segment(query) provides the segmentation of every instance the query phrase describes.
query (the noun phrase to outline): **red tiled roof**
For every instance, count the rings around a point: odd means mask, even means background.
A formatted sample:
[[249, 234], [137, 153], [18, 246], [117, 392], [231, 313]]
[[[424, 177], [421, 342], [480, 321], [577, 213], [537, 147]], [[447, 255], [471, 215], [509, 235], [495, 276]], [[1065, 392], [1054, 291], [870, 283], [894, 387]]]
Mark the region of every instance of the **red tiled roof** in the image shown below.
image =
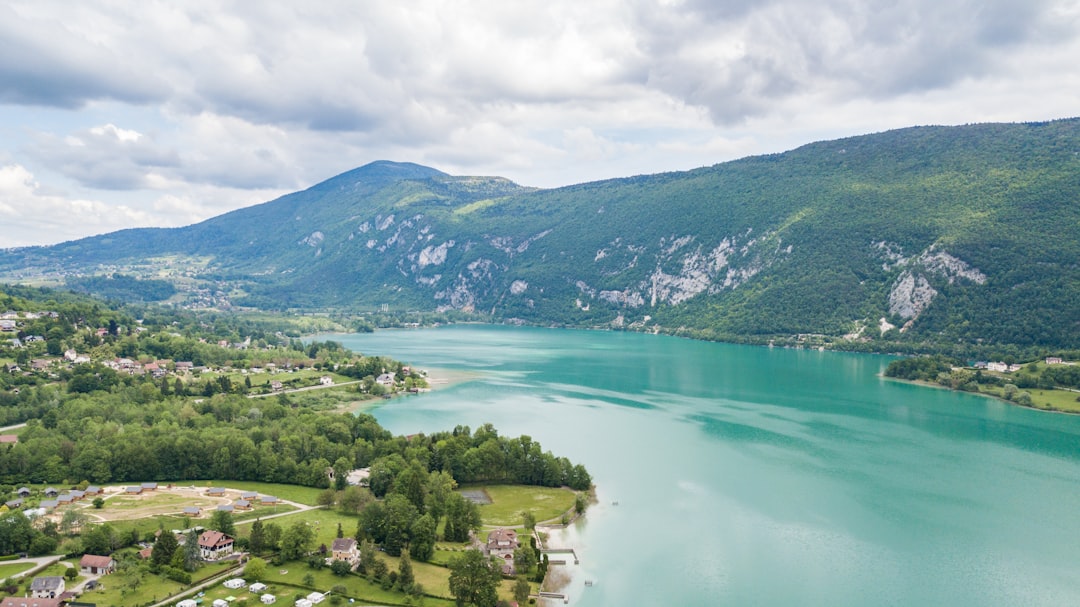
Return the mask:
[[87, 554], [82, 557], [80, 561], [80, 568], [92, 567], [97, 568], [107, 568], [113, 563], [113, 559], [108, 556], [91, 555]]

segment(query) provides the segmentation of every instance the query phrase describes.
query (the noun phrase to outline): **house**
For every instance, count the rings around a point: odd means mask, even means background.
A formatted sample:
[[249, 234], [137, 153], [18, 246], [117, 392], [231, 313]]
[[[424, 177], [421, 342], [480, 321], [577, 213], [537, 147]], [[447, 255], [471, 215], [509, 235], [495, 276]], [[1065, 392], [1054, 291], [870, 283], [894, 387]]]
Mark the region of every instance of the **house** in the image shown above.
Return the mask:
[[144, 491], [155, 491], [158, 487], [158, 483], [154, 482], [144, 482], [140, 484]]
[[281, 392], [285, 389], [281, 381], [274, 380], [270, 382], [271, 391], [276, 392]]
[[500, 528], [494, 530], [489, 533], [485, 547], [485, 551], [489, 557], [498, 557], [503, 562], [502, 571], [504, 575], [512, 575], [515, 573], [513, 559], [515, 550], [520, 546], [516, 532], [511, 529]]
[[312, 605], [320, 603], [325, 600], [325, 595], [321, 593], [317, 592], [311, 592], [306, 598]]
[[59, 495], [59, 491], [56, 489], [52, 487], [48, 487], [44, 490], [44, 494], [49, 497], [55, 497]]
[[337, 560], [346, 561], [355, 566], [359, 559], [359, 554], [356, 540], [352, 538], [338, 538], [333, 540], [331, 548], [331, 556], [332, 560]]
[[295, 607], [312, 607], [313, 603], [309, 600], [305, 598], [302, 598], [295, 601]]
[[1022, 366], [1023, 365], [1017, 364], [1012, 364], [1008, 366], [1007, 371], [1011, 373], [1021, 370]]
[[241, 499], [250, 501], [254, 500], [258, 497], [258, 493], [253, 491], [245, 491], [241, 493]]
[[137, 553], [140, 559], [145, 560], [150, 559], [152, 555], [153, 547], [151, 546], [141, 550]]
[[18, 436], [14, 434], [0, 434], [0, 444], [14, 444], [18, 443]]
[[224, 496], [225, 492], [225, 489], [220, 487], [212, 487], [207, 490], [207, 496]]
[[223, 599], [217, 599], [212, 603], [212, 607], [229, 607], [229, 602]]
[[385, 386], [393, 386], [395, 379], [395, 373], [383, 373], [378, 376], [375, 381], [379, 384]]
[[17, 322], [13, 320], [8, 320], [0, 320], [0, 331], [7, 332], [14, 332], [17, 328]]
[[236, 509], [241, 510], [251, 510], [251, 502], [246, 500], [237, 500], [233, 505]]
[[191, 599], [186, 599], [177, 603], [175, 607], [198, 607], [199, 603], [195, 600]]
[[1007, 372], [1009, 366], [1003, 362], [988, 362], [986, 366], [987, 370], [991, 371], [1000, 372]]
[[39, 508], [43, 509], [47, 511], [50, 511], [54, 509], [58, 506], [58, 500], [42, 500], [39, 504]]
[[65, 586], [65, 579], [61, 576], [43, 576], [41, 577], [36, 577], [32, 580], [30, 589], [32, 597], [37, 598], [57, 598], [64, 592]]
[[72, 501], [78, 501], [84, 498], [86, 494], [84, 491], [78, 490], [72, 490], [67, 493], [72, 497]]
[[233, 553], [234, 542], [233, 538], [218, 531], [209, 530], [202, 533], [199, 537], [198, 543], [200, 550], [200, 556], [205, 560], [215, 560]]
[[115, 570], [115, 562], [111, 557], [87, 554], [81, 558], [79, 566], [82, 573], [87, 573], [97, 575], [103, 575], [111, 573]]
[[319, 381], [321, 386], [333, 386], [334, 382], [332, 378], [328, 376], [322, 376]]
[[267, 585], [260, 582], [255, 582], [248, 587], [249, 592], [258, 593], [264, 591], [267, 587]]
[[69, 505], [74, 501], [73, 497], [69, 494], [63, 494], [58, 496], [57, 500], [58, 505]]
[[1045, 364], [1049, 365], [1062, 364], [1063, 362], [1062, 358], [1058, 357], [1046, 357]]
[[260, 496], [260, 504], [265, 505], [275, 505], [279, 503], [279, 499], [273, 496]]
[[216, 510], [220, 512], [224, 512], [233, 513], [235, 509], [233, 504], [226, 504], [216, 506]]
[[239, 589], [244, 587], [247, 585], [245, 580], [241, 578], [234, 578], [224, 581], [223, 586], [230, 589]]
[[22, 597], [8, 597], [0, 601], [0, 607], [61, 607], [61, 598], [44, 598]]
[[266, 605], [272, 604], [276, 602], [276, 596], [271, 594], [263, 594], [260, 598], [260, 602]]
[[83, 491], [86, 496], [94, 496], [102, 494], [103, 492], [100, 486], [90, 485]]
[[49, 359], [33, 359], [31, 362], [31, 366], [32, 370], [37, 371], [43, 371], [49, 368], [52, 363]]
[[125, 493], [129, 495], [138, 495], [142, 494], [143, 490], [143, 486], [129, 486], [125, 488]]
[[176, 372], [179, 373], [189, 372], [192, 371], [194, 366], [192, 362], [176, 362], [175, 364]]
[[188, 516], [194, 516], [196, 517], [201, 516], [202, 512], [201, 508], [197, 506], [190, 506], [188, 507], [184, 507], [183, 511], [183, 515]]
[[27, 487], [23, 486], [23, 487], [18, 488], [17, 493], [19, 496], [24, 498], [29, 496], [31, 494], [31, 490]]
[[23, 504], [23, 500], [21, 498], [6, 501], [5, 504], [9, 509], [17, 509], [21, 508]]

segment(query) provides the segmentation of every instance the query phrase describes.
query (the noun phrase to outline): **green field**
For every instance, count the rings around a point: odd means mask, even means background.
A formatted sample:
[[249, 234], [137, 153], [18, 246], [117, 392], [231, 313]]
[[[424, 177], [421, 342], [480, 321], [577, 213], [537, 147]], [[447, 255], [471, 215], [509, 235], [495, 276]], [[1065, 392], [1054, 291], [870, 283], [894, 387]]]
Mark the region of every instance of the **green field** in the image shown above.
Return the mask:
[[[81, 598], [83, 602], [94, 603], [100, 607], [128, 607], [148, 604], [174, 596], [188, 587], [160, 576], [145, 573], [136, 569], [129, 573], [121, 571], [101, 578], [99, 588], [85, 592]], [[224, 563], [206, 564], [192, 574], [194, 584], [196, 584], [222, 572], [235, 564], [234, 560]]]
[[[1080, 393], [1067, 390], [1047, 390], [1034, 388], [1026, 390], [1031, 396], [1033, 408], [1045, 410], [1072, 413], [1080, 413]], [[1001, 398], [1003, 392], [1002, 388], [994, 386], [981, 386], [981, 393]]]
[[4, 579], [23, 572], [32, 568], [36, 565], [32, 563], [4, 563], [0, 565], [0, 579]]
[[556, 521], [565, 513], [573, 508], [576, 496], [575, 492], [569, 489], [514, 485], [492, 485], [488, 486], [468, 486], [470, 490], [485, 489], [493, 503], [479, 506], [484, 526], [522, 526], [522, 513], [527, 511], [532, 512], [537, 522]]

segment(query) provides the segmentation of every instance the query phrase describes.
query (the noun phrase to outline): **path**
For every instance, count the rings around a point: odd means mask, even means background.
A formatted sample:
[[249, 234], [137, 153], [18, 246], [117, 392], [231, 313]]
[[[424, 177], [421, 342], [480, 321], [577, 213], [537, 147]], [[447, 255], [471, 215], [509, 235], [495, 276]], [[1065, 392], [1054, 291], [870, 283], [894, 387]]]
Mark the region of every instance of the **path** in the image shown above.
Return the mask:
[[26, 427], [26, 422], [8, 426], [0, 428], [0, 433], [7, 433], [12, 430], [15, 430]]
[[318, 385], [288, 390], [284, 390], [280, 392], [273, 392], [265, 394], [249, 394], [247, 398], [261, 398], [306, 391], [321, 389], [326, 389], [357, 384], [361, 383], [361, 380], [357, 380], [347, 382], [337, 383], [329, 385]]

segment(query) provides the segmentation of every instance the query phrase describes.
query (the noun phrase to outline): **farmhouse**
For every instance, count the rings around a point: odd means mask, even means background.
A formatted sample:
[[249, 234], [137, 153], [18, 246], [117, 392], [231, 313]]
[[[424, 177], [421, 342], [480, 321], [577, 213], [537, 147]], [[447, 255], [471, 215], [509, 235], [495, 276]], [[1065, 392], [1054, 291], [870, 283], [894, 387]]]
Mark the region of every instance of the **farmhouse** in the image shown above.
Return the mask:
[[514, 575], [514, 564], [513, 562], [514, 552], [520, 545], [515, 531], [509, 529], [501, 528], [493, 530], [489, 533], [485, 547], [485, 551], [489, 557], [498, 557], [503, 563], [502, 570], [504, 574], [510, 575]]
[[332, 560], [339, 560], [348, 562], [355, 566], [359, 559], [359, 554], [356, 540], [352, 538], [338, 538], [333, 540], [331, 548]]
[[227, 535], [220, 532], [211, 530], [203, 532], [200, 536], [198, 542], [200, 550], [200, 556], [205, 560], [215, 560], [232, 554], [234, 545], [234, 539]]
[[88, 554], [83, 556], [80, 562], [80, 572], [98, 575], [102, 575], [112, 573], [115, 569], [115, 562], [111, 557], [107, 556], [90, 555]]
[[40, 577], [36, 577], [32, 580], [30, 589], [31, 593], [34, 598], [57, 598], [64, 592], [65, 586], [65, 581], [63, 577], [59, 576], [44, 576]]

